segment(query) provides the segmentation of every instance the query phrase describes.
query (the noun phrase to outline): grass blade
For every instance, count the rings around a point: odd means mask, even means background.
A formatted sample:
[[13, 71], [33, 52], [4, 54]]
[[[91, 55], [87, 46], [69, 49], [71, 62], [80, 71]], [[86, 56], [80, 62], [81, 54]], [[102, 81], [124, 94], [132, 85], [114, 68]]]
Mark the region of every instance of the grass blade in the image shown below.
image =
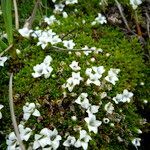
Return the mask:
[[12, 1], [10, 0], [1, 0], [1, 4], [3, 15], [5, 26], [8, 39], [8, 41], [9, 45], [13, 43], [13, 33], [12, 18]]

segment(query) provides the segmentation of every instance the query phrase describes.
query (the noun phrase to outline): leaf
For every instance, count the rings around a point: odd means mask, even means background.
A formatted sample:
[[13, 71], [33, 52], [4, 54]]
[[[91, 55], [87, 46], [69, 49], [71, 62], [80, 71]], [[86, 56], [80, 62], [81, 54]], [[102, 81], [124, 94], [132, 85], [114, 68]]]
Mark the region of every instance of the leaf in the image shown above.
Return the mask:
[[12, 19], [12, 1], [10, 0], [1, 0], [1, 4], [3, 15], [5, 26], [8, 39], [8, 41], [9, 45], [13, 43], [13, 34]]
[[0, 38], [0, 51], [3, 50], [4, 50], [8, 47]]

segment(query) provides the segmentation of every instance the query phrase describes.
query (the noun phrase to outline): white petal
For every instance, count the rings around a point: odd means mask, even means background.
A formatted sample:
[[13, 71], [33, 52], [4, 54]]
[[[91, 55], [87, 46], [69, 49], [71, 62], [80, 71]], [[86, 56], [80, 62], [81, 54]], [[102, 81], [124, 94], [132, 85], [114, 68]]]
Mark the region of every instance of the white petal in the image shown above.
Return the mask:
[[30, 118], [31, 114], [29, 113], [25, 113], [24, 112], [23, 117], [24, 120], [28, 120]]
[[35, 110], [32, 115], [34, 116], [38, 116], [36, 117], [41, 116], [39, 111], [36, 109]]

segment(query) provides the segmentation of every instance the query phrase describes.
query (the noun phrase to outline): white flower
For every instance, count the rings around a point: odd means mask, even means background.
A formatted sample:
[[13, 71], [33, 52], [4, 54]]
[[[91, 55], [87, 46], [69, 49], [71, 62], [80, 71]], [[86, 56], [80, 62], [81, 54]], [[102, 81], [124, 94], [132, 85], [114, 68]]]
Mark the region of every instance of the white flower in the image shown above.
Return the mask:
[[101, 121], [97, 120], [96, 121], [96, 116], [92, 114], [88, 114], [90, 115], [84, 119], [86, 122], [88, 126], [89, 132], [93, 131], [96, 135], [98, 131], [98, 127], [103, 123]]
[[76, 116], [72, 116], [71, 118], [74, 122], [75, 120], [76, 122], [77, 118]]
[[107, 97], [107, 93], [106, 92], [102, 92], [100, 96], [101, 98], [102, 99], [106, 97]]
[[2, 119], [2, 115], [1, 110], [4, 106], [0, 104], [0, 119]]
[[51, 144], [50, 144], [53, 149], [55, 150], [59, 147], [60, 143], [60, 141], [62, 138], [59, 134], [58, 136], [58, 132], [55, 128], [52, 132], [50, 129], [50, 138]]
[[77, 148], [81, 147], [85, 150], [89, 149], [88, 148], [88, 143], [91, 139], [91, 138], [87, 133], [85, 130], [80, 130], [80, 136], [76, 143], [75, 144], [76, 149]]
[[44, 21], [49, 25], [54, 24], [52, 23], [57, 22], [57, 20], [55, 16], [53, 15], [52, 14], [49, 18], [47, 17], [44, 18]]
[[36, 109], [36, 107], [34, 103], [26, 103], [25, 107], [24, 105], [23, 108], [23, 112], [24, 112], [23, 116], [24, 120], [26, 120], [27, 121], [30, 117], [32, 115], [37, 117], [40, 116], [40, 112]]
[[66, 5], [78, 3], [78, 0], [66, 0], [65, 3]]
[[26, 128], [21, 124], [18, 125], [18, 126], [20, 134], [21, 140], [23, 140], [28, 141], [28, 140], [30, 137], [32, 133], [32, 130], [30, 128]]
[[87, 56], [91, 53], [92, 53], [92, 50], [90, 51], [88, 46], [86, 45], [84, 45], [86, 46], [81, 49], [86, 51], [82, 52]]
[[62, 139], [60, 135], [58, 135], [58, 132], [55, 128], [53, 131], [46, 128], [42, 129], [42, 131], [41, 129], [40, 134], [35, 134], [35, 140], [33, 145], [33, 149], [38, 149], [39, 147], [46, 148], [44, 147], [48, 148], [49, 146], [49, 149], [52, 149], [56, 150], [59, 146], [61, 138]]
[[63, 145], [67, 147], [74, 146], [74, 145], [76, 141], [75, 137], [71, 136], [68, 136], [66, 141], [64, 141]]
[[68, 16], [67, 12], [63, 12], [63, 14], [62, 12], [63, 18], [67, 18]]
[[24, 37], [29, 38], [31, 32], [32, 34], [33, 30], [31, 30], [25, 27], [26, 28], [19, 29], [18, 32]]
[[38, 41], [37, 45], [41, 45], [42, 49], [46, 49], [45, 48], [48, 44], [49, 43], [53, 45], [58, 43], [62, 41], [59, 37], [60, 36], [56, 35], [55, 31], [54, 33], [50, 28], [50, 30], [44, 31], [40, 33], [36, 33], [38, 34], [34, 33], [31, 35], [34, 37], [38, 37]]
[[95, 66], [91, 68], [87, 68], [86, 71], [86, 75], [90, 77], [89, 78], [86, 82], [87, 85], [90, 85], [92, 83], [98, 86], [102, 85], [101, 84], [99, 80], [102, 76], [102, 75], [105, 71], [104, 67], [102, 66], [100, 66], [98, 67]]
[[107, 23], [106, 17], [104, 16], [100, 13], [98, 13], [98, 17], [95, 18], [95, 21], [92, 22], [92, 25], [95, 25], [97, 23], [102, 24]]
[[105, 77], [105, 81], [106, 80], [114, 85], [117, 83], [115, 82], [119, 80], [117, 76], [117, 75], [120, 71], [120, 69], [112, 69], [112, 68], [108, 71], [108, 75]]
[[66, 47], [68, 49], [73, 49], [75, 45], [76, 44], [72, 41], [74, 40], [67, 40], [69, 41], [65, 40], [63, 41], [64, 47]]
[[135, 138], [132, 140], [132, 144], [137, 148], [137, 146], [138, 146], [142, 145], [140, 144], [141, 138]]
[[75, 101], [77, 104], [82, 105], [80, 106], [86, 109], [90, 106], [89, 100], [87, 98], [88, 94], [86, 93], [81, 93], [81, 94]]
[[107, 124], [111, 121], [107, 118], [103, 118], [103, 122], [106, 124]]
[[50, 130], [46, 128], [43, 128], [40, 132], [40, 134], [35, 134], [34, 138], [35, 138], [33, 145], [33, 149], [38, 149], [40, 147], [44, 148], [46, 146], [51, 144], [49, 134], [50, 136]]
[[86, 112], [89, 114], [92, 114], [97, 113], [100, 106], [94, 105], [90, 105], [87, 110]]
[[122, 97], [122, 102], [128, 102], [128, 104], [133, 96], [133, 93], [128, 91], [126, 88], [123, 92]]
[[77, 71], [81, 69], [78, 65], [78, 62], [75, 61], [71, 61], [73, 62], [69, 65], [72, 70]]
[[41, 36], [42, 34], [42, 30], [36, 30], [31, 33], [31, 37], [32, 37], [36, 38]]
[[130, 0], [130, 5], [131, 3], [132, 7], [134, 10], [137, 9], [138, 5], [140, 5], [142, 2], [142, 0]]
[[49, 56], [46, 56], [43, 62], [44, 63], [38, 64], [37, 65], [33, 67], [34, 73], [32, 73], [32, 76], [35, 78], [37, 78], [43, 75], [44, 75], [45, 78], [49, 78], [51, 74], [51, 73], [53, 70], [54, 69], [50, 66], [49, 66], [52, 60], [51, 56], [47, 55]]
[[124, 102], [122, 103], [128, 102], [128, 104], [133, 96], [133, 93], [128, 91], [128, 90], [125, 89], [122, 94], [117, 94], [116, 97], [113, 98], [114, 102], [117, 104], [120, 102]]
[[62, 12], [65, 6], [65, 4], [64, 6], [61, 2], [60, 4], [55, 4], [55, 7], [54, 12], [58, 13], [56, 12]]
[[3, 68], [4, 64], [8, 58], [6, 57], [1, 57], [0, 55], [0, 66], [2, 66]]
[[74, 73], [76, 72], [72, 72], [73, 84], [75, 85], [79, 85], [81, 83], [79, 82], [83, 80], [84, 79], [80, 76], [80, 72]]
[[104, 107], [104, 109], [107, 113], [112, 114], [114, 110], [113, 104], [110, 102], [108, 102]]
[[19, 145], [17, 138], [14, 132], [12, 132], [8, 135], [8, 139], [6, 141], [7, 146], [7, 150], [17, 150]]

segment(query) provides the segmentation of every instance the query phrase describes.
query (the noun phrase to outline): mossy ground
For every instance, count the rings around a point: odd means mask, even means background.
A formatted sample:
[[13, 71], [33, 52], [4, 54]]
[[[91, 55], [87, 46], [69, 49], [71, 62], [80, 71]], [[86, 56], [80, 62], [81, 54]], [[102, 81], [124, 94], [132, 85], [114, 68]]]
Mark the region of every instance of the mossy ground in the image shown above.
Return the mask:
[[[50, 45], [44, 50], [39, 46], [36, 46], [37, 41], [34, 39], [26, 39], [16, 35], [16, 43], [15, 47], [21, 51], [21, 54], [15, 56], [15, 59], [11, 57], [6, 64], [6, 66], [0, 70], [0, 79], [1, 77], [0, 86], [1, 86], [0, 90], [1, 96], [0, 103], [6, 107], [2, 110], [3, 118], [1, 121], [1, 131], [4, 131], [2, 135], [2, 149], [6, 149], [5, 136], [13, 130], [11, 123], [8, 102], [8, 87], [9, 73], [13, 71], [14, 72], [13, 83], [13, 92], [15, 108], [15, 114], [19, 123], [22, 119], [23, 113], [22, 108], [26, 102], [38, 102], [41, 106], [39, 109], [42, 117], [37, 119], [36, 120], [33, 116], [25, 125], [33, 129], [34, 127], [36, 133], [45, 127], [52, 129], [56, 127], [60, 135], [65, 135], [66, 131], [77, 136], [73, 128], [79, 126], [87, 128], [83, 120], [86, 115], [84, 111], [83, 113], [78, 106], [73, 103], [80, 93], [87, 92], [89, 95], [90, 102], [97, 105], [101, 100], [100, 95], [103, 91], [108, 92], [108, 97], [114, 97], [117, 93], [121, 93], [125, 88], [136, 93], [136, 88], [140, 82], [142, 82], [144, 77], [145, 65], [142, 58], [142, 48], [136, 37], [126, 38], [119, 28], [110, 26], [109, 24], [105, 25], [97, 25], [92, 28], [91, 24], [98, 12], [97, 0], [95, 3], [83, 3], [77, 7], [77, 12], [72, 11], [75, 7], [67, 8], [69, 13], [69, 17], [65, 19], [59, 15], [55, 17], [61, 22], [60, 26], [56, 23], [50, 27], [55, 32], [64, 40], [73, 39], [76, 44], [75, 48], [81, 48], [87, 45], [90, 47], [102, 48], [104, 52], [97, 54], [92, 53], [87, 56], [85, 56], [82, 51], [80, 57], [73, 52], [69, 54], [65, 51], [56, 52]], [[92, 134], [91, 135], [93, 139], [89, 145], [89, 149], [99, 150], [100, 149], [111, 150], [128, 149], [128, 145], [131, 140], [131, 137], [136, 137], [137, 133], [134, 132], [134, 128], [141, 128], [139, 121], [142, 118], [136, 112], [136, 106], [135, 108], [136, 99], [134, 99], [135, 103], [133, 102], [127, 104], [115, 105], [115, 112], [112, 116], [107, 117], [114, 118], [121, 118], [121, 122], [116, 122], [112, 118], [112, 122], [115, 123], [115, 127], [111, 127], [109, 124], [100, 126], [98, 135]], [[95, 86], [86, 87], [84, 83], [88, 77], [85, 74], [86, 68], [99, 65], [104, 66], [107, 71], [106, 72], [111, 68], [118, 68], [122, 71], [119, 74], [119, 80], [115, 86], [113, 86], [110, 92], [106, 87], [102, 89]], [[81, 68], [81, 75], [84, 79], [80, 86], [76, 86], [73, 92], [78, 95], [73, 96], [68, 91], [66, 99], [63, 96], [63, 91], [62, 86], [71, 75], [72, 71], [69, 66], [73, 60], [78, 61]], [[46, 55], [51, 55], [53, 59], [52, 64], [53, 69], [54, 69], [50, 78], [46, 79], [42, 77], [35, 79], [31, 75], [33, 71], [33, 66], [42, 62]], [[106, 98], [102, 100], [102, 104], [96, 118], [100, 120], [106, 116], [103, 107], [110, 100]], [[78, 121], [76, 122], [72, 121], [70, 117], [74, 115], [77, 115]], [[118, 136], [122, 137], [125, 141], [123, 143], [119, 143], [117, 139]], [[95, 58], [95, 62], [90, 61], [91, 58]], [[24, 17], [23, 12], [20, 16]], [[27, 9], [23, 8], [22, 12]], [[86, 22], [83, 24], [83, 19]]]

